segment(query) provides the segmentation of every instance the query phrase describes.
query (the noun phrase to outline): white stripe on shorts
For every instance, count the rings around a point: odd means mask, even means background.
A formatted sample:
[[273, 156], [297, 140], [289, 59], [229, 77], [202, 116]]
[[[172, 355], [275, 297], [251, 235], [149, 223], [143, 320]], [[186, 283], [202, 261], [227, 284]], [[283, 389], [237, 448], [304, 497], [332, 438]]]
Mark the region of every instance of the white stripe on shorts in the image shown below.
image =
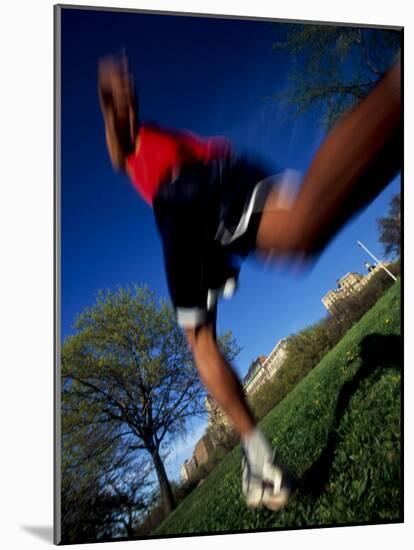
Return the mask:
[[249, 224], [252, 213], [261, 210], [258, 207], [260, 195], [266, 187], [278, 186], [280, 195], [279, 198], [280, 203], [278, 208], [288, 209], [292, 206], [294, 191], [297, 189], [300, 178], [300, 172], [292, 169], [287, 169], [284, 171], [267, 177], [257, 183], [254, 188], [253, 192], [249, 201], [246, 205], [236, 228], [232, 234], [224, 226], [222, 221], [216, 233], [215, 239], [220, 241], [224, 245], [228, 245], [246, 232]]

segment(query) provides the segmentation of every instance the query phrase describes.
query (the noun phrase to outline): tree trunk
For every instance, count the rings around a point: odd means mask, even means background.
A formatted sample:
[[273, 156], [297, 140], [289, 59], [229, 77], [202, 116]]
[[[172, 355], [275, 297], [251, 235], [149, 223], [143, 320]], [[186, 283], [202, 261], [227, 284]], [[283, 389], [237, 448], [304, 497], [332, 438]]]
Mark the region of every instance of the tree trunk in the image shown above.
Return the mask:
[[170, 484], [166, 473], [164, 465], [157, 449], [151, 450], [151, 454], [156, 471], [160, 487], [161, 497], [164, 504], [165, 511], [169, 514], [176, 508], [177, 504]]
[[128, 508], [128, 519], [125, 523], [126, 530], [127, 532], [127, 536], [130, 538], [134, 537], [135, 533], [135, 531], [133, 527], [133, 519], [132, 508], [130, 505]]

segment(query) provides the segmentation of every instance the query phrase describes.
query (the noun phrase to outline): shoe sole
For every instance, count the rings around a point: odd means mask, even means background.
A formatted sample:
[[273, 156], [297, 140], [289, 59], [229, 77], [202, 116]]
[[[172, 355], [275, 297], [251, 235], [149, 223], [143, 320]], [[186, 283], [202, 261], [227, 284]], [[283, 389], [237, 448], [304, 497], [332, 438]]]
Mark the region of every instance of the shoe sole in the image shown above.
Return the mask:
[[262, 508], [263, 506], [273, 511], [278, 511], [285, 507], [289, 499], [289, 492], [282, 489], [282, 491], [276, 495], [272, 496], [265, 496], [262, 498], [257, 499], [245, 497], [245, 500], [248, 507], [253, 508]]

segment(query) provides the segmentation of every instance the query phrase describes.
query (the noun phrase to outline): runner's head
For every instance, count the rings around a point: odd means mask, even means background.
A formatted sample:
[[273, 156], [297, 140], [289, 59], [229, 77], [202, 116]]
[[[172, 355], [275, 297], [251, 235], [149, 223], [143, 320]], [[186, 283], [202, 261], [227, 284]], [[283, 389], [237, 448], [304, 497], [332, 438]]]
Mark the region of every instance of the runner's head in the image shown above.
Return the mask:
[[120, 142], [125, 155], [127, 156], [134, 152], [137, 138], [139, 131], [139, 99], [135, 89], [133, 81], [131, 76], [130, 86], [128, 94], [128, 104], [126, 112], [118, 113], [115, 109], [114, 113], [115, 123], [119, 137]]
[[125, 156], [131, 154], [135, 149], [135, 145], [139, 130], [139, 104], [138, 95], [135, 88], [133, 76], [129, 73], [127, 59], [125, 54], [118, 58], [110, 57], [102, 59], [99, 64], [98, 81], [98, 86], [101, 108], [105, 117], [110, 117], [113, 121], [118, 141]]

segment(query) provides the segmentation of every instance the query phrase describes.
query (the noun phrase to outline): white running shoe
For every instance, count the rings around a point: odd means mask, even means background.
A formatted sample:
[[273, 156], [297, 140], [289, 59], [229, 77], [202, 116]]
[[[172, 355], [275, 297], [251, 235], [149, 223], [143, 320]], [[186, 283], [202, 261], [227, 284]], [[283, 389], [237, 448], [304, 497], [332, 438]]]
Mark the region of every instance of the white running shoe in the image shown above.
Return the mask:
[[275, 451], [264, 460], [261, 471], [254, 471], [249, 463], [246, 451], [242, 443], [241, 447], [242, 453], [242, 491], [248, 506], [256, 508], [264, 506], [273, 511], [277, 511], [283, 508], [286, 504], [289, 498], [290, 492], [290, 483], [287, 474], [276, 463], [276, 455]]

